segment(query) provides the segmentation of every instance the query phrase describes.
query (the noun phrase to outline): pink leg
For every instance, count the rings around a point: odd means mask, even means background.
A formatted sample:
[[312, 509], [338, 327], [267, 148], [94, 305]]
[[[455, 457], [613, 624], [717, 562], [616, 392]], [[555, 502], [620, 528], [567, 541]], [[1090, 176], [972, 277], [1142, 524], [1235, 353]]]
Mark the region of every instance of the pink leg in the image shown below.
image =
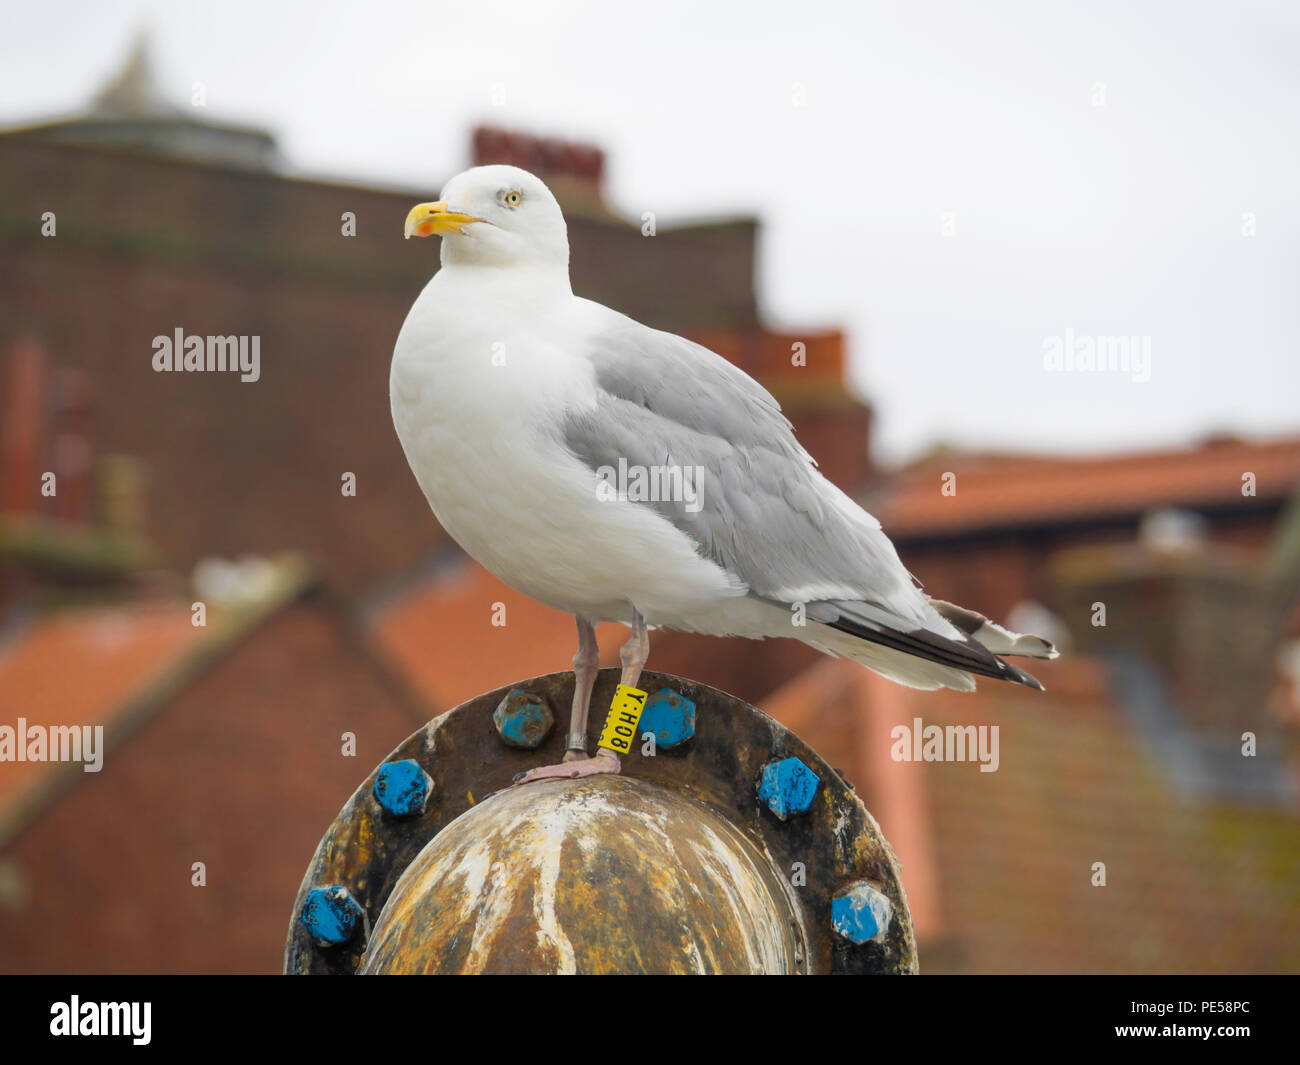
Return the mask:
[[[595, 756], [589, 758], [573, 749], [566, 752], [564, 763], [537, 768], [521, 775], [514, 783], [524, 784], [543, 779], [570, 779], [602, 774], [618, 774], [621, 770], [621, 760], [617, 754], [605, 748], [599, 748]], [[621, 684], [634, 687], [638, 684], [642, 670], [648, 657], [649, 643], [645, 622], [639, 613], [634, 611], [631, 636], [621, 650], [622, 673]], [[584, 656], [583, 620], [579, 619], [579, 650], [574, 660], [575, 668], [574, 718], [570, 730], [570, 743], [574, 743], [580, 733], [585, 748], [587, 706], [596, 671], [592, 665], [589, 679], [585, 683], [585, 693], [580, 692], [584, 685], [579, 658]], [[577, 728], [578, 700], [581, 693], [583, 697], [581, 729]], [[595, 639], [592, 630], [591, 644], [594, 651]]]
[[581, 616], [576, 617], [579, 639], [579, 647], [573, 658], [575, 684], [567, 746], [564, 762], [586, 759], [587, 733], [591, 694], [599, 669], [599, 654], [594, 628], [589, 620]]

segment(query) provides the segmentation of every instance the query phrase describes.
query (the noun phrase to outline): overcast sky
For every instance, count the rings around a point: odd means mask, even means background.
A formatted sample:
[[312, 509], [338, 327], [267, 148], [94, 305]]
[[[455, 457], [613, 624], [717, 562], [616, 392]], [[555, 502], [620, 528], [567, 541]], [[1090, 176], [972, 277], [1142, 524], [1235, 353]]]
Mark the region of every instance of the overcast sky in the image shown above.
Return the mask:
[[[209, 116], [269, 126], [295, 169], [312, 175], [430, 189], [466, 164], [468, 127], [479, 121], [600, 142], [607, 150], [609, 199], [632, 216], [653, 209], [661, 225], [718, 215], [757, 214], [764, 223], [759, 286], [768, 323], [791, 330], [840, 325], [850, 334], [855, 389], [878, 405], [878, 442], [890, 458], [906, 458], [939, 440], [981, 448], [1092, 451], [1187, 442], [1216, 431], [1268, 436], [1300, 430], [1300, 3], [1225, 2], [788, 2], [612, 4], [569, 0], [480, 2], [152, 3], [141, 0], [8, 4], [0, 44], [0, 123], [76, 109], [120, 63], [137, 28], [148, 27], [161, 80], [178, 102], [188, 102], [193, 81], [206, 84]], [[1091, 337], [1137, 336], [1151, 363], [1108, 372], [1046, 369], [1045, 354], [1062, 351], [1070, 334], [1083, 353]]]

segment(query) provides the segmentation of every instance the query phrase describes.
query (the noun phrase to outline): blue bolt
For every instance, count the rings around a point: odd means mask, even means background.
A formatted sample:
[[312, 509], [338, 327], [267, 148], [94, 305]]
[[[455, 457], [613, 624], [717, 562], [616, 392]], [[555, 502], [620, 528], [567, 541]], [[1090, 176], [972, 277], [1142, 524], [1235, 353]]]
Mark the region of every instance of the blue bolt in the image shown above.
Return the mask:
[[362, 922], [363, 914], [361, 908], [344, 886], [313, 889], [309, 894], [301, 912], [301, 922], [315, 941], [324, 946], [333, 946], [345, 943], [352, 939]]
[[417, 761], [408, 759], [386, 763], [380, 767], [373, 788], [374, 797], [385, 810], [397, 817], [410, 817], [423, 811], [432, 787], [432, 780]]
[[550, 732], [554, 724], [554, 719], [550, 708], [542, 698], [520, 689], [512, 689], [494, 710], [493, 720], [499, 735], [507, 746], [526, 749], [535, 749], [540, 746]]
[[663, 689], [648, 697], [638, 728], [640, 733], [650, 732], [655, 738], [656, 749], [671, 749], [680, 745], [693, 737], [695, 733], [696, 707], [694, 702], [669, 689]]
[[892, 907], [887, 896], [866, 881], [858, 881], [833, 898], [831, 906], [832, 927], [836, 933], [858, 945], [881, 938], [891, 919]]
[[766, 805], [776, 817], [784, 821], [809, 809], [816, 795], [820, 779], [810, 768], [797, 757], [789, 757], [764, 766], [757, 794], [758, 800]]

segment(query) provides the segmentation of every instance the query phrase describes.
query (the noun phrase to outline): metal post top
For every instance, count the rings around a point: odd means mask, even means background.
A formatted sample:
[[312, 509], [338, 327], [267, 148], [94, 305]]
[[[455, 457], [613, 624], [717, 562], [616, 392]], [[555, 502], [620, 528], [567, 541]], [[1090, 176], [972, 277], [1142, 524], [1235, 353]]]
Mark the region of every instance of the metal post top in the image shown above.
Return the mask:
[[[553, 719], [568, 714], [574, 675], [566, 671], [520, 682], [473, 698], [414, 733], [366, 779], [326, 832], [305, 875], [292, 913], [285, 959], [287, 973], [504, 972], [816, 972], [907, 973], [918, 971], [911, 920], [893, 851], [848, 782], [795, 735], [751, 705], [707, 686], [665, 674], [644, 673], [640, 684], [649, 697], [622, 775], [511, 786], [515, 774], [562, 758], [567, 740]], [[591, 731], [597, 733], [618, 681], [618, 669], [602, 670], [593, 695]]]

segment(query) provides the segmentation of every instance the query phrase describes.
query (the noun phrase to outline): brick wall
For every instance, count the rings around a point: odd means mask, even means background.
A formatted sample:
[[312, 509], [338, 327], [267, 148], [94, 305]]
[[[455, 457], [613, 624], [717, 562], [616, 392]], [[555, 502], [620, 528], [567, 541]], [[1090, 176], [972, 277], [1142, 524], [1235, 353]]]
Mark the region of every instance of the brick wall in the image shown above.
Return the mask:
[[[251, 633], [239, 646], [188, 683], [157, 713], [121, 742], [108, 746], [100, 773], [78, 775], [70, 791], [49, 805], [0, 854], [11, 887], [0, 901], [0, 972], [278, 972], [293, 899], [315, 847], [346, 799], [390, 750], [425, 721], [345, 632], [340, 618], [318, 600], [287, 608]], [[341, 757], [341, 733], [356, 733], [356, 757]], [[207, 886], [191, 886], [192, 862], [206, 862]]]
[[[409, 306], [437, 267], [438, 242], [400, 239], [405, 212], [448, 175], [430, 175], [430, 189], [403, 193], [310, 182], [116, 152], [32, 143], [13, 136], [0, 138], [0, 352], [29, 329], [43, 340], [52, 363], [86, 372], [93, 392], [99, 449], [141, 457], [150, 471], [148, 528], [166, 564], [186, 569], [204, 555], [303, 549], [345, 590], [356, 591], [427, 556], [441, 537], [391, 430], [387, 384], [392, 345]], [[657, 326], [680, 331], [755, 327], [753, 282], [756, 227], [752, 221], [641, 235], [638, 228], [614, 220], [577, 215], [570, 224], [575, 290]], [[262, 380], [153, 372], [151, 338], [180, 326], [189, 334], [261, 336]], [[343, 472], [357, 474], [357, 499], [339, 493]], [[340, 214], [356, 212], [357, 236], [342, 237]], [[39, 235], [44, 211], [56, 212], [57, 236]]]

